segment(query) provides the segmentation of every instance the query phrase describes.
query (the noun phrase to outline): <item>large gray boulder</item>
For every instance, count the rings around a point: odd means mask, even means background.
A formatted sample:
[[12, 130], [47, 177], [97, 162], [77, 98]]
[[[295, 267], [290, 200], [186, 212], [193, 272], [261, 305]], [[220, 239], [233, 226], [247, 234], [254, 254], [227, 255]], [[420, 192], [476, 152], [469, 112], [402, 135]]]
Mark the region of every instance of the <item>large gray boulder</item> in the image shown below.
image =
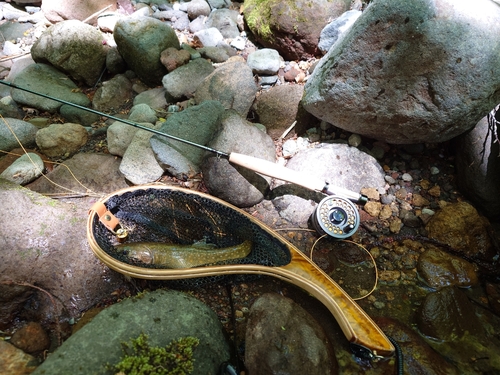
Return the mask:
[[467, 0], [419, 0], [413, 1], [379, 0], [371, 3], [354, 24], [323, 58], [306, 84], [303, 102], [305, 109], [317, 117], [341, 128], [390, 143], [405, 144], [425, 142], [443, 142], [469, 130], [500, 101], [500, 60], [498, 36], [500, 32], [500, 6], [488, 0], [477, 0], [472, 7]]
[[126, 17], [118, 20], [113, 33], [117, 46], [118, 50], [128, 65], [137, 75], [141, 81], [150, 86], [160, 85], [163, 76], [169, 72], [163, 65], [160, 60], [161, 52], [170, 47], [180, 49], [180, 44], [173, 28], [166, 23], [156, 19], [148, 17]]
[[[37, 286], [50, 292], [56, 302], [55, 307], [43, 292], [35, 298], [38, 304], [36, 310], [29, 310], [33, 320], [42, 321], [58, 316], [60, 321], [69, 317], [77, 318], [83, 312], [111, 294], [122, 282], [120, 275], [111, 271], [96, 258], [90, 248], [86, 238], [86, 220], [91, 202], [81, 200], [74, 204], [51, 199], [3, 179], [0, 179], [0, 251], [0, 281], [11, 281], [15, 283], [26, 283]], [[0, 300], [5, 304], [14, 302], [6, 298], [10, 293], [5, 286], [1, 291]], [[8, 312], [9, 316], [21, 313], [26, 306], [21, 302], [16, 311]], [[0, 321], [5, 321], [4, 311], [0, 308]], [[85, 190], [80, 186], [78, 191]]]
[[31, 52], [34, 61], [41, 63], [48, 63], [71, 76], [75, 80], [84, 83], [90, 87], [96, 84], [104, 68], [106, 59], [106, 52], [102, 34], [95, 28], [77, 20], [68, 20], [53, 25], [47, 29], [33, 45]]
[[157, 290], [132, 298], [126, 299], [105, 309], [63, 343], [45, 362], [36, 369], [33, 375], [52, 374], [72, 374], [76, 375], [99, 374], [107, 374], [106, 364], [115, 365], [122, 359], [122, 343], [127, 343], [143, 334], [148, 335], [148, 343], [153, 347], [164, 347], [174, 340], [186, 337], [196, 337], [200, 342], [193, 350], [193, 375], [217, 374], [221, 364], [230, 359], [229, 347], [226, 341], [222, 327], [215, 312], [194, 297], [178, 291]]

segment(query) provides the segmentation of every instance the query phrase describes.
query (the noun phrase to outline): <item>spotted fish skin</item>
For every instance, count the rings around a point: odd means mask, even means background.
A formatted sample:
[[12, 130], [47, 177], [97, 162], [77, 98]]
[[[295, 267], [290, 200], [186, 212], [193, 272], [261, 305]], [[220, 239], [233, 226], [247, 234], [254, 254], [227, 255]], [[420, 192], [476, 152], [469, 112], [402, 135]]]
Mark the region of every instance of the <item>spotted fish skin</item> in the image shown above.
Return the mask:
[[141, 262], [147, 264], [162, 266], [175, 269], [184, 268], [190, 268], [213, 263], [221, 261], [237, 259], [246, 257], [250, 253], [252, 246], [252, 242], [247, 240], [238, 245], [222, 248], [215, 248], [215, 245], [200, 243], [196, 243], [192, 245], [170, 245], [152, 242], [141, 242], [124, 244], [120, 244], [115, 247], [117, 251], [124, 254], [132, 260]]

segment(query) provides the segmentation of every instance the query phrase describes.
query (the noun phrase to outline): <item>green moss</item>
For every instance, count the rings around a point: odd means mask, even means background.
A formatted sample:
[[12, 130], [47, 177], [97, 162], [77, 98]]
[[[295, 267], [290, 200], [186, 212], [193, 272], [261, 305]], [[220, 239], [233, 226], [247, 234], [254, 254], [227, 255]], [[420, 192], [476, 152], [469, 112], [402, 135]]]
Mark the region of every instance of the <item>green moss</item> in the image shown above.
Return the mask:
[[199, 339], [192, 337], [186, 337], [174, 340], [165, 347], [153, 347], [148, 344], [148, 336], [143, 333], [138, 338], [130, 340], [130, 343], [122, 343], [123, 357], [119, 363], [113, 366], [109, 365], [106, 367], [115, 374], [134, 375], [185, 375], [190, 374], [193, 370], [193, 350], [199, 343]]
[[271, 9], [274, 3], [279, 2], [275, 0], [247, 0], [244, 5], [246, 9], [251, 9], [247, 14], [245, 11], [245, 18], [248, 25], [251, 30], [256, 33], [264, 39], [268, 40], [272, 40], [273, 33], [270, 26], [271, 18]]
[[[272, 9], [278, 6], [280, 10], [275, 9], [279, 16], [282, 16], [285, 9], [287, 9], [289, 17], [298, 23], [293, 26], [293, 30], [297, 35], [298, 33], [300, 25], [308, 21], [303, 15], [303, 11], [298, 7], [296, 0], [246, 0], [244, 4], [244, 9], [245, 19], [250, 29], [255, 33], [265, 40], [272, 41], [274, 38], [273, 32], [271, 28], [272, 22]], [[307, 6], [311, 7], [313, 2], [308, 2]], [[274, 26], [279, 27], [279, 25]]]

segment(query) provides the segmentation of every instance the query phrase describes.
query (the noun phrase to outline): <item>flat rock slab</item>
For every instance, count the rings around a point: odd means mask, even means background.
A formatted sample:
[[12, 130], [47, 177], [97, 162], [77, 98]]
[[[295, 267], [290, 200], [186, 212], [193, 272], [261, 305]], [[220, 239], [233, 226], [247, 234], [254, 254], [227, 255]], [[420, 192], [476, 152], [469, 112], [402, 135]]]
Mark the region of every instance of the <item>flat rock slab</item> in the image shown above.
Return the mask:
[[51, 293], [57, 302], [56, 312], [46, 294], [41, 294], [38, 299], [39, 306], [36, 312], [42, 320], [57, 314], [61, 319], [65, 317], [78, 317], [82, 312], [107, 296], [123, 282], [120, 275], [110, 270], [95, 257], [88, 244], [86, 236], [87, 204], [70, 204], [51, 199], [0, 178], [0, 254], [0, 276], [17, 283], [27, 283], [38, 286]]

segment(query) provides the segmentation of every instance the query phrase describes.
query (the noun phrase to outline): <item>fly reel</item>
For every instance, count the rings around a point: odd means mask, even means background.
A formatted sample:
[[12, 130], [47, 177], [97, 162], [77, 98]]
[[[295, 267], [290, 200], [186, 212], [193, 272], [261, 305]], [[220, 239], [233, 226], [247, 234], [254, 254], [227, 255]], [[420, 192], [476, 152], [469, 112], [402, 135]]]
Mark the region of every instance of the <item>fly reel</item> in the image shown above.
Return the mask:
[[324, 198], [317, 206], [311, 217], [311, 221], [314, 228], [317, 232], [323, 235], [326, 234], [337, 239], [344, 239], [353, 235], [359, 227], [360, 219], [357, 207], [349, 200], [338, 196], [332, 195]]

